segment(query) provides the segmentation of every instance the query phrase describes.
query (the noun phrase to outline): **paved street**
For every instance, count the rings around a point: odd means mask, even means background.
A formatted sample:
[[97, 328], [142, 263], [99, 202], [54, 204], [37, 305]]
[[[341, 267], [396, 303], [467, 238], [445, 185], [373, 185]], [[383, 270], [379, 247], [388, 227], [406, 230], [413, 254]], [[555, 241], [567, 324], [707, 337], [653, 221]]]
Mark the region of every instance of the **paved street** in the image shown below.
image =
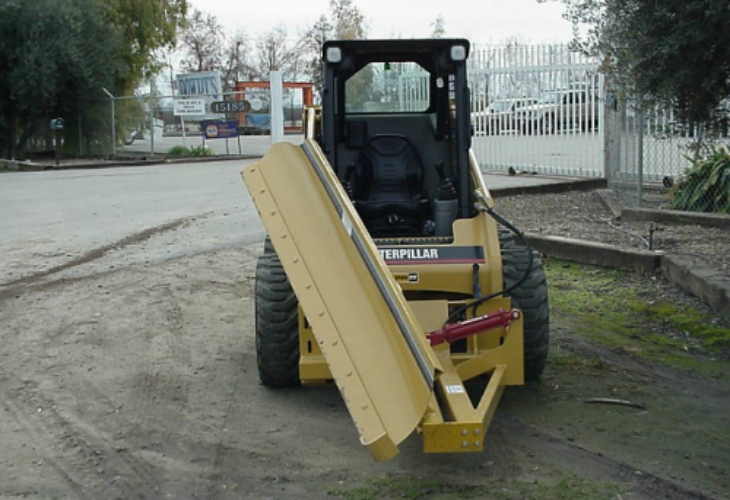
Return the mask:
[[[217, 139], [205, 141], [205, 146], [218, 155], [264, 155], [271, 145], [271, 138], [267, 135], [252, 135], [231, 139]], [[203, 139], [201, 135], [187, 136], [185, 140], [180, 136], [164, 136], [161, 141], [156, 141], [154, 145], [155, 153], [165, 153], [175, 146], [185, 145], [191, 148], [203, 146]], [[148, 139], [139, 139], [128, 145], [122, 147], [120, 151], [144, 153], [150, 152], [152, 145]], [[304, 138], [301, 134], [285, 135], [285, 140], [295, 143], [301, 143]]]
[[[0, 264], [0, 283], [5, 283], [83, 258], [91, 252], [104, 252], [103, 259], [93, 259], [94, 272], [139, 262], [140, 258], [153, 262], [184, 255], [260, 241], [263, 237], [264, 231], [239, 174], [241, 169], [251, 161], [238, 161], [46, 172], [13, 173], [0, 175], [0, 250], [4, 256]], [[133, 246], [137, 249], [154, 238], [156, 243], [144, 251], [128, 252], [125, 247]]]
[[[70, 275], [96, 273], [144, 262], [157, 263], [171, 258], [254, 243], [262, 240], [265, 232], [240, 176], [240, 171], [253, 160], [224, 161], [97, 169], [12, 173], [0, 175], [0, 250], [4, 256], [0, 264], [0, 284], [11, 282], [29, 275], [46, 272], [60, 266], [68, 266]], [[489, 189], [560, 182], [566, 179], [535, 176], [511, 176], [489, 173], [485, 177]]]

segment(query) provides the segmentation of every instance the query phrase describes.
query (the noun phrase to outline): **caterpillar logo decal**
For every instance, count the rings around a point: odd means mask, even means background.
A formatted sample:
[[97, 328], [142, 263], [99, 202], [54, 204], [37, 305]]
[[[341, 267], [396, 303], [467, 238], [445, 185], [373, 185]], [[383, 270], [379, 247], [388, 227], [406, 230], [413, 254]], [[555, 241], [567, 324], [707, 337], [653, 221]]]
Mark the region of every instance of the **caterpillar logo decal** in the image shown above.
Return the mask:
[[377, 247], [380, 254], [387, 264], [391, 265], [396, 264], [400, 265], [417, 264], [440, 264], [459, 263], [464, 264], [485, 263], [484, 250], [481, 246], [460, 246], [454, 247], [450, 246], [438, 247], [417, 247], [413, 246], [403, 247], [384, 247]]
[[414, 273], [396, 273], [393, 275], [396, 282], [401, 283], [419, 283], [419, 273], [412, 272]]

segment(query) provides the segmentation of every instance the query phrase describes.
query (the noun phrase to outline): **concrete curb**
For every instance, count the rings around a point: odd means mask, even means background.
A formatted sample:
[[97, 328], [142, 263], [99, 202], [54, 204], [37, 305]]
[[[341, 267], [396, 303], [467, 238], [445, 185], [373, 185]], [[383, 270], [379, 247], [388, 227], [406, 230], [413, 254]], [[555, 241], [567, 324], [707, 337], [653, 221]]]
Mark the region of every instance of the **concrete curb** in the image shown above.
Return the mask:
[[647, 274], [657, 273], [661, 267], [662, 253], [647, 250], [629, 249], [611, 245], [555, 236], [550, 236], [537, 233], [526, 233], [527, 238], [533, 248], [546, 255], [581, 263]]
[[541, 194], [558, 193], [572, 191], [588, 191], [607, 188], [607, 183], [606, 179], [571, 179], [573, 180], [553, 182], [544, 184], [490, 189], [490, 194], [495, 198], [507, 196], [511, 196], [531, 194]]
[[56, 167], [55, 163], [35, 163], [12, 160], [0, 160], [0, 164], [4, 165], [7, 169], [23, 172], [42, 171], [76, 170], [142, 166], [151, 166], [167, 164], [190, 163], [201, 163], [237, 160], [256, 159], [261, 158], [261, 155], [238, 155], [234, 156], [216, 156], [202, 157], [166, 158], [150, 160], [114, 161], [108, 161], [95, 163], [67, 164], [62, 164]]
[[606, 207], [611, 211], [615, 218], [619, 218], [623, 221], [654, 222], [691, 225], [698, 225], [707, 227], [726, 228], [730, 228], [730, 214], [718, 214], [680, 211], [674, 210], [659, 210], [640, 208], [635, 208], [625, 207], [614, 191], [610, 189], [598, 189], [596, 192]]
[[[730, 277], [721, 276], [713, 269], [695, 259], [645, 250], [626, 249], [622, 247], [535, 233], [527, 233], [527, 238], [535, 249], [546, 255], [575, 262], [643, 273], [661, 273], [665, 279], [697, 297], [720, 314], [730, 317]], [[730, 228], [730, 215], [695, 213], [666, 210], [637, 209], [624, 207], [615, 192], [603, 186], [595, 189], [602, 201], [615, 217], [625, 221], [648, 221], [678, 224], [692, 224], [711, 227]], [[550, 193], [563, 192], [572, 183], [539, 185], [540, 190], [529, 190], [530, 193]], [[527, 190], [503, 189], [492, 192], [495, 197], [513, 194], [526, 194]], [[592, 184], [583, 182], [581, 188]]]
[[653, 210], [638, 208], [623, 208], [621, 215], [621, 220], [628, 221], [642, 221], [680, 224], [697, 225], [720, 228], [730, 228], [730, 215], [724, 214], [716, 214], [689, 212], [670, 210]]
[[714, 271], [706, 267], [700, 266], [690, 257], [674, 255], [667, 255], [662, 258], [661, 272], [665, 278], [697, 296], [704, 302], [723, 314], [730, 316], [730, 278], [717, 275]]
[[610, 245], [535, 233], [527, 233], [526, 237], [534, 249], [548, 256], [580, 263], [647, 274], [660, 273], [670, 282], [693, 294], [720, 314], [730, 317], [730, 277], [719, 276], [717, 272], [693, 259], [646, 250], [630, 249]]
[[636, 250], [586, 241], [534, 233], [525, 234], [533, 249], [548, 256], [580, 263], [647, 274], [661, 273], [666, 280], [693, 294], [721, 315], [730, 316], [730, 277], [720, 276], [716, 271], [689, 257], [685, 257], [646, 250]]

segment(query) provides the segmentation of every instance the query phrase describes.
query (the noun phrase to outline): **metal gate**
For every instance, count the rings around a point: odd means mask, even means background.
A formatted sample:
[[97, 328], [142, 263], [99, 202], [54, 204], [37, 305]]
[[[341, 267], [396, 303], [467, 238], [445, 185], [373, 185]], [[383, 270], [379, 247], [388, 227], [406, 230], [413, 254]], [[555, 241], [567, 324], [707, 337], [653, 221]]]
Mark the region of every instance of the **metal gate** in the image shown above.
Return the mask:
[[603, 159], [604, 83], [596, 60], [571, 51], [565, 45], [525, 46], [476, 47], [470, 57], [469, 75], [472, 94], [472, 121], [474, 132], [472, 147], [483, 171], [502, 171], [597, 177], [604, 176]]

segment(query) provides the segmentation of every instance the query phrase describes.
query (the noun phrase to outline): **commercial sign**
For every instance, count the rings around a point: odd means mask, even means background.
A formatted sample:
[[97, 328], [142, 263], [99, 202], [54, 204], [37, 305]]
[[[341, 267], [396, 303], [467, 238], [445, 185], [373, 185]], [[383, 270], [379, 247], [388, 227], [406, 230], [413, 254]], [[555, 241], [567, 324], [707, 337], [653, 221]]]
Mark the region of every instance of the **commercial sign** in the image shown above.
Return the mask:
[[178, 99], [180, 98], [174, 100], [174, 116], [198, 116], [206, 114], [206, 103], [204, 99]]
[[212, 111], [210, 107], [213, 102], [222, 100], [222, 87], [220, 73], [214, 71], [212, 72], [203, 72], [183, 74], [177, 75], [177, 80], [178, 96], [182, 98], [197, 99], [202, 99], [205, 104], [204, 112], [199, 115], [186, 115], [202, 120], [212, 120], [221, 118], [220, 115]]
[[244, 100], [236, 100], [234, 101], [216, 101], [211, 104], [211, 111], [215, 113], [224, 113], [247, 112], [251, 110], [251, 105], [248, 101]]
[[203, 129], [206, 139], [212, 139], [233, 138], [238, 136], [238, 124], [236, 120], [220, 120], [216, 121], [207, 121], [203, 122]]

